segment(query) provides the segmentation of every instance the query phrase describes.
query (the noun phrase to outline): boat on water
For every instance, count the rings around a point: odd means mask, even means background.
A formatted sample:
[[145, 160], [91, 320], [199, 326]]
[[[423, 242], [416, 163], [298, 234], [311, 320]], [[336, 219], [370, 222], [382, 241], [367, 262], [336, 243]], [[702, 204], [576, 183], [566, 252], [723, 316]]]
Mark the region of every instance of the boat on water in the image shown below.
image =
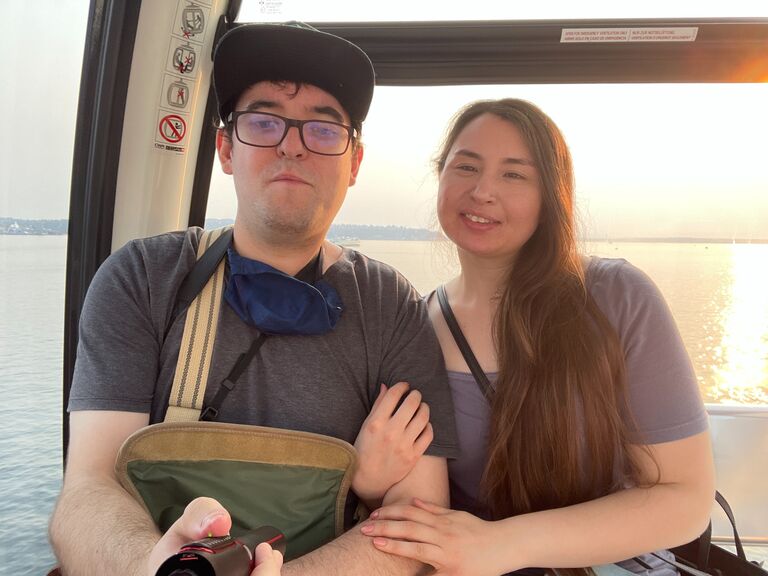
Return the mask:
[[343, 247], [356, 248], [360, 247], [360, 239], [352, 237], [343, 237], [335, 239], [335, 243]]

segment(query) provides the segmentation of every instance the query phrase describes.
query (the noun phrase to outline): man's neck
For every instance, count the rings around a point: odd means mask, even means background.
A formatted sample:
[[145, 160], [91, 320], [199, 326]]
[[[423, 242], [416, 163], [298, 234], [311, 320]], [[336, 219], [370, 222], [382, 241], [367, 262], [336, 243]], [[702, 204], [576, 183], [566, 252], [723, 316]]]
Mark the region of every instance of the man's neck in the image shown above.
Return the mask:
[[327, 241], [321, 236], [316, 239], [288, 242], [271, 242], [255, 237], [235, 224], [233, 239], [233, 247], [240, 256], [265, 263], [287, 274], [295, 275], [323, 249], [323, 272], [341, 256], [341, 248]]

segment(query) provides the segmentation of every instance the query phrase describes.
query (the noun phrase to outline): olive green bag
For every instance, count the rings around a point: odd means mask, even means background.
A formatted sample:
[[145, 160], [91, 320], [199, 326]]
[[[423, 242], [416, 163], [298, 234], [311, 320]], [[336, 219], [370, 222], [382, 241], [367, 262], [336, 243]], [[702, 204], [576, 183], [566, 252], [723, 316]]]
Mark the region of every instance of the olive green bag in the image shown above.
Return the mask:
[[273, 525], [285, 533], [287, 542], [286, 557], [290, 559], [306, 553], [333, 539], [343, 531], [345, 503], [351, 480], [351, 472], [355, 459], [354, 449], [344, 441], [315, 434], [260, 427], [211, 422], [168, 422], [147, 427], [133, 434], [121, 448], [116, 465], [117, 474], [126, 490], [144, 505], [161, 531], [165, 532], [181, 515], [189, 502], [200, 495], [215, 498], [230, 512], [233, 521], [232, 534], [237, 535], [262, 525]]
[[[263, 427], [199, 421], [216, 331], [224, 277], [224, 259], [188, 308], [176, 372], [165, 421], [139, 430], [126, 440], [119, 452], [115, 468], [117, 476], [124, 488], [144, 506], [163, 533], [181, 516], [189, 501], [201, 496], [215, 498], [230, 512], [233, 521], [232, 534], [237, 535], [263, 525], [273, 525], [285, 534], [287, 542], [286, 559], [298, 557], [324, 544], [343, 532], [345, 504], [356, 462], [356, 451], [348, 442], [318, 434]], [[221, 229], [205, 232], [200, 242], [197, 260], [223, 234]]]

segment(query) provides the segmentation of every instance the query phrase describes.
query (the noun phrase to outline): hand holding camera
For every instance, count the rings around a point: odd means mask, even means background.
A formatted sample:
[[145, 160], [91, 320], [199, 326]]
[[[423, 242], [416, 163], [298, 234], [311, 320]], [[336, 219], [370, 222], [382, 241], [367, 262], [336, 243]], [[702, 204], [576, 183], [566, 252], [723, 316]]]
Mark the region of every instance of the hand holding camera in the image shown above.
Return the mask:
[[[265, 526], [237, 537], [227, 536], [206, 538], [184, 545], [178, 553], [170, 557], [159, 567], [156, 576], [250, 576], [255, 567], [259, 576], [278, 576], [282, 560], [282, 555], [285, 551], [285, 537], [280, 531], [270, 526]], [[273, 549], [280, 552], [280, 555], [273, 553]]]

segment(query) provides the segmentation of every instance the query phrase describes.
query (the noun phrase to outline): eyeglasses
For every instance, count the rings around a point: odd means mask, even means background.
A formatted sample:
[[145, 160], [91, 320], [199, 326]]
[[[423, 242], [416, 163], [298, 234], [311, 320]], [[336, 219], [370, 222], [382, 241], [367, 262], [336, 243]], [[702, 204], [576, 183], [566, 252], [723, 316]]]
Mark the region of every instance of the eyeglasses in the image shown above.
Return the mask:
[[298, 129], [302, 143], [306, 149], [316, 154], [333, 156], [345, 154], [355, 130], [349, 126], [334, 122], [318, 120], [296, 120], [269, 113], [250, 111], [238, 111], [232, 113], [228, 121], [234, 124], [236, 136], [241, 143], [257, 147], [274, 147], [279, 145], [284, 139], [290, 128], [294, 126]]

